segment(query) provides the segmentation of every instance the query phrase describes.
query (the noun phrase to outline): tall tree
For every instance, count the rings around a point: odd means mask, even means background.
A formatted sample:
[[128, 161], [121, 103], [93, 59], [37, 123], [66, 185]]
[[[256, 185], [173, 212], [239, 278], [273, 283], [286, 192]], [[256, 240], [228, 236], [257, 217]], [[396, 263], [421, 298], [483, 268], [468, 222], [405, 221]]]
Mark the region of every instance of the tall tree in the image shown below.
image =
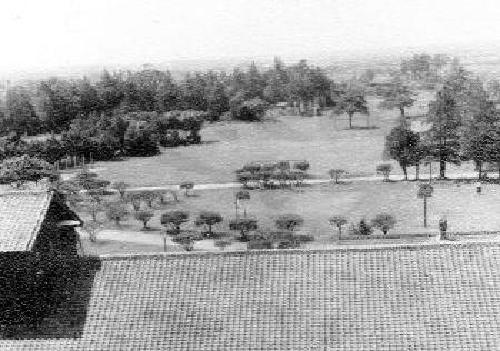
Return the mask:
[[25, 133], [32, 134], [36, 134], [40, 132], [41, 123], [37, 116], [29, 95], [27, 91], [21, 88], [8, 89], [6, 96], [6, 113], [4, 126], [8, 128], [10, 131], [14, 131], [20, 134]]
[[71, 82], [61, 80], [53, 77], [52, 79], [41, 81], [39, 87], [39, 94], [41, 98], [41, 107], [44, 114], [47, 127], [52, 131], [59, 132], [68, 128], [71, 122], [81, 114], [80, 98], [77, 85]]
[[471, 160], [475, 162], [478, 170], [478, 178], [480, 179], [482, 175], [482, 169], [485, 162], [497, 163], [500, 150], [500, 135], [498, 134], [500, 130], [500, 114], [496, 109], [494, 103], [488, 100], [483, 100], [478, 103], [478, 109], [474, 115], [472, 120], [466, 123], [464, 132], [461, 139], [462, 157], [466, 160]]
[[275, 57], [273, 69], [267, 72], [266, 76], [266, 86], [263, 92], [264, 99], [270, 103], [275, 103], [283, 101], [288, 101], [289, 99], [287, 88], [287, 86], [289, 83], [289, 78], [287, 74], [285, 65], [283, 63], [279, 58]]
[[245, 78], [246, 86], [246, 99], [263, 98], [263, 93], [265, 86], [265, 78], [258, 69], [255, 62], [251, 62], [251, 63], [246, 74], [246, 80]]
[[380, 90], [377, 94], [384, 99], [379, 103], [379, 107], [386, 109], [398, 109], [400, 112], [400, 118], [401, 126], [406, 126], [405, 109], [413, 105], [417, 94], [412, 91], [405, 85], [401, 81], [397, 80], [389, 88]]
[[400, 126], [392, 129], [385, 141], [385, 148], [384, 152], [392, 159], [396, 160], [399, 164], [403, 171], [405, 180], [407, 180], [407, 167], [414, 165], [420, 161], [419, 152], [420, 151], [419, 146], [420, 139], [418, 134], [413, 132], [410, 130]]
[[440, 169], [440, 178], [446, 178], [446, 165], [448, 161], [459, 165], [461, 160], [460, 155], [460, 141], [464, 126], [472, 121], [481, 111], [487, 98], [486, 92], [484, 90], [481, 81], [470, 78], [470, 73], [461, 68], [460, 68], [445, 81], [444, 87], [436, 94], [436, 100], [430, 103], [429, 108], [428, 121], [433, 124], [428, 134], [429, 140], [429, 154], [439, 161]]
[[336, 102], [336, 113], [346, 113], [349, 118], [349, 128], [352, 129], [352, 118], [356, 112], [357, 113], [368, 115], [369, 113], [367, 102], [365, 98], [364, 93], [356, 89], [349, 88], [345, 91], [341, 92], [341, 93]]
[[101, 110], [109, 115], [114, 109], [118, 108], [124, 96], [123, 91], [123, 82], [122, 75], [118, 73], [111, 74], [106, 70], [104, 70], [99, 81], [97, 83], [96, 87], [98, 94], [99, 100], [101, 104]]
[[99, 111], [101, 104], [96, 87], [90, 83], [90, 82], [87, 78], [83, 78], [83, 79], [77, 82], [77, 93], [79, 97], [80, 103], [80, 113], [87, 117], [94, 112]]
[[446, 162], [460, 163], [459, 152], [459, 129], [462, 124], [462, 115], [460, 106], [458, 100], [459, 94], [461, 90], [451, 84], [447, 84], [436, 94], [436, 100], [430, 103], [429, 110], [428, 119], [432, 126], [429, 132], [430, 142], [430, 152], [439, 162], [440, 178], [444, 179], [446, 175]]

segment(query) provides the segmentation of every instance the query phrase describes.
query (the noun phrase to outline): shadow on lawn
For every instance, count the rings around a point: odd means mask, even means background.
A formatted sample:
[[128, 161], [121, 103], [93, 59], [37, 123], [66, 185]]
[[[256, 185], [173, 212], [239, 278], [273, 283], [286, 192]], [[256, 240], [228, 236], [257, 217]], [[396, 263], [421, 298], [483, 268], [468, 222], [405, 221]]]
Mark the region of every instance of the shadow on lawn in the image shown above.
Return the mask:
[[350, 128], [344, 128], [344, 130], [371, 130], [380, 129], [380, 127], [376, 126], [353, 126]]

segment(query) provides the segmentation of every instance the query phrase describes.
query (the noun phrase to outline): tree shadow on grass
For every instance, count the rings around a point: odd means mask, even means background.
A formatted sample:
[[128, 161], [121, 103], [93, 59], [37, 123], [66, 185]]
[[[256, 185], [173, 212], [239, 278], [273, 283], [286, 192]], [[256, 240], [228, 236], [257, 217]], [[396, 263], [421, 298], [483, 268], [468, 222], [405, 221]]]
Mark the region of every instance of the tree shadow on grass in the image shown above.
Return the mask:
[[380, 127], [376, 126], [354, 126], [351, 128], [344, 128], [344, 130], [371, 130], [380, 129]]
[[50, 257], [36, 256], [32, 253], [1, 253], [0, 258], [0, 339], [43, 339], [78, 338], [82, 336], [95, 275], [100, 268], [100, 262], [99, 258], [63, 257]]
[[161, 232], [163, 228], [159, 227], [154, 227], [148, 226], [147, 228], [141, 227], [142, 228], [138, 230], [141, 232], [144, 233], [156, 233]]

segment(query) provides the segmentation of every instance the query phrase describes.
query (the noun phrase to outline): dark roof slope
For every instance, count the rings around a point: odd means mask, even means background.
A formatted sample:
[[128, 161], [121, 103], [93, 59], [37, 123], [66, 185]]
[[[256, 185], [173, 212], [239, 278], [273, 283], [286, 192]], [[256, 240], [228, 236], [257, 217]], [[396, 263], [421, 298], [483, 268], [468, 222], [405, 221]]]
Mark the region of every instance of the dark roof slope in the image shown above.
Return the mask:
[[51, 350], [447, 350], [499, 350], [500, 340], [500, 243], [469, 243], [463, 244], [367, 249], [343, 249], [324, 251], [279, 251], [130, 257], [101, 259], [100, 268], [95, 274], [81, 332], [73, 338], [64, 335], [65, 322], [55, 314], [48, 319], [47, 330], [56, 328], [60, 333], [46, 332], [53, 339], [45, 338], [41, 332], [37, 338], [21, 340], [0, 339], [0, 349]]
[[0, 252], [11, 251], [24, 251], [30, 249], [39, 230], [51, 202], [52, 196], [52, 192], [48, 191], [14, 191], [0, 193]]

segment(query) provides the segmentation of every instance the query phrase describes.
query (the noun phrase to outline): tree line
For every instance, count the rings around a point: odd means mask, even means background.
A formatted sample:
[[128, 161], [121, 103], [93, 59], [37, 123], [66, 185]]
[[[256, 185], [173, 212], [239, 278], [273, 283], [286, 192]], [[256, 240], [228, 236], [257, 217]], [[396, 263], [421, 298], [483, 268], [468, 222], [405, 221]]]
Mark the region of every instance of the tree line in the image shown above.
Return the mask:
[[276, 58], [272, 67], [267, 69], [258, 69], [254, 62], [245, 70], [237, 67], [230, 73], [212, 71], [187, 73], [181, 80], [175, 80], [168, 71], [145, 69], [138, 71], [129, 71], [109, 72], [105, 70], [97, 81], [93, 82], [86, 78], [69, 80], [54, 78], [38, 81], [35, 88], [12, 87], [8, 91], [4, 103], [5, 107], [0, 116], [1, 130], [4, 135], [14, 131], [20, 134], [35, 135], [44, 132], [60, 133], [69, 129], [75, 119], [87, 119], [93, 116], [119, 116], [134, 112], [155, 112], [159, 114], [170, 111], [183, 110], [205, 111], [209, 120], [217, 120], [227, 112], [232, 118], [249, 120], [258, 119], [267, 105], [285, 101], [291, 103], [309, 103], [315, 99], [322, 105], [331, 104], [330, 93], [332, 82], [320, 68], [311, 66], [304, 60], [287, 67], [280, 59]]
[[412, 105], [415, 100], [415, 94], [401, 83], [397, 83], [386, 91], [382, 104], [401, 109], [401, 124], [390, 131], [385, 143], [385, 151], [389, 157], [397, 161], [401, 167], [407, 180], [407, 167], [415, 166], [417, 180], [420, 165], [425, 162], [439, 162], [439, 178], [446, 179], [446, 170], [448, 163], [459, 165], [463, 162], [474, 161], [480, 179], [483, 175], [483, 169], [485, 165], [492, 165], [500, 170], [500, 112], [483, 82], [464, 69], [459, 67], [454, 73], [447, 77], [436, 93], [435, 99], [430, 102], [427, 116], [428, 130], [420, 133], [412, 131], [406, 123], [403, 109]]
[[0, 160], [23, 155], [27, 155], [39, 158], [51, 163], [59, 161], [61, 165], [67, 164], [63, 161], [78, 159], [78, 162], [102, 161], [131, 156], [151, 156], [160, 153], [159, 146], [172, 147], [182, 145], [201, 143], [200, 130], [207, 113], [199, 111], [172, 111], [162, 114], [154, 112], [131, 112], [124, 115], [90, 115], [85, 118], [77, 118], [72, 120], [68, 128], [57, 135], [30, 141], [25, 140], [15, 133], [0, 139]]

